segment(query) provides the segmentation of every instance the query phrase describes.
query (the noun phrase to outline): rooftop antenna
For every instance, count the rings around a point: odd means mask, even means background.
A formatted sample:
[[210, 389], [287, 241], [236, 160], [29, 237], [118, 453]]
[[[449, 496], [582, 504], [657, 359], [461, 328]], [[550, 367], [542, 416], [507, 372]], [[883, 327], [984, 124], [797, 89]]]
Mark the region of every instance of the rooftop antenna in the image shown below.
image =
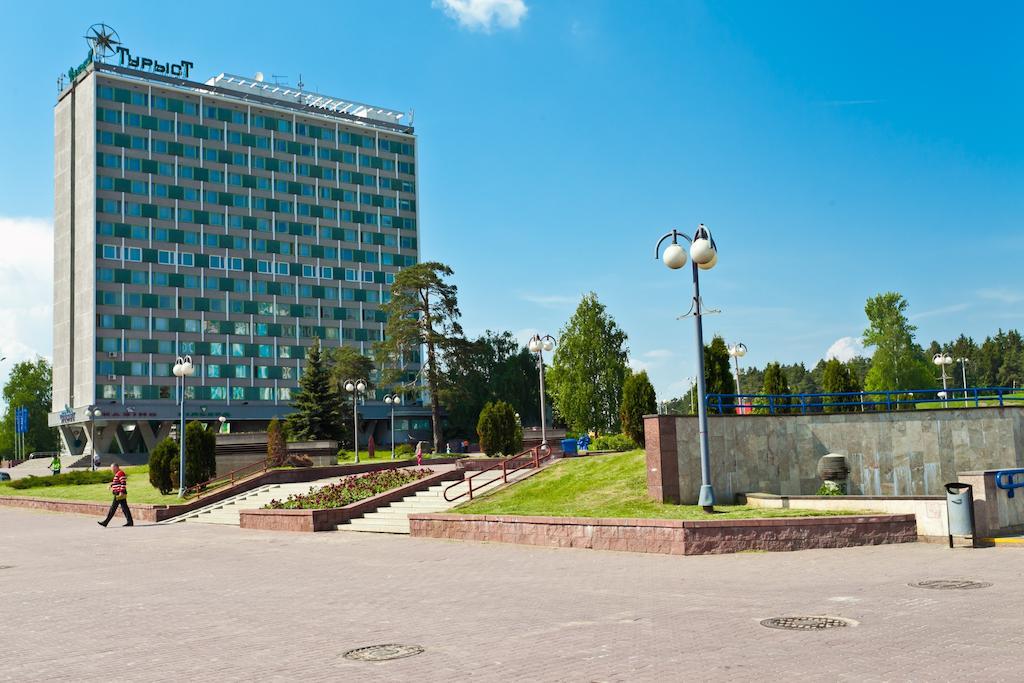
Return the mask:
[[302, 91], [304, 86], [301, 73], [299, 75], [299, 79], [297, 83], [297, 87], [299, 91]]
[[415, 112], [414, 108], [410, 108], [409, 113], [409, 120], [408, 125], [412, 127], [414, 119]]
[[280, 79], [285, 79], [289, 77], [285, 75], [271, 74], [271, 77], [274, 81], [275, 85], [279, 86], [282, 85]]

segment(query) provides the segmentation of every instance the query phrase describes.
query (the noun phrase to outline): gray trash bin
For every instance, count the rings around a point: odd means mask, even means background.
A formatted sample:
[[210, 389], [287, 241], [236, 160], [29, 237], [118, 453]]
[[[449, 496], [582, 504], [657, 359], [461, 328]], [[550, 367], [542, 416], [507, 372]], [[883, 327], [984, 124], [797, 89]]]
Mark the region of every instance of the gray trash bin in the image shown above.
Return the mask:
[[949, 548], [953, 548], [953, 536], [970, 536], [973, 548], [975, 544], [975, 527], [973, 507], [973, 491], [971, 485], [957, 482], [945, 484], [949, 541]]

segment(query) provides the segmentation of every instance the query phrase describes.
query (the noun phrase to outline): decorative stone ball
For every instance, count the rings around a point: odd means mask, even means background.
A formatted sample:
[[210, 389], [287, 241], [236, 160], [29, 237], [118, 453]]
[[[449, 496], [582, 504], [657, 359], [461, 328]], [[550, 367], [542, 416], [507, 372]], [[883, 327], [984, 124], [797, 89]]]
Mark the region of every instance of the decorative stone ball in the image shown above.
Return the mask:
[[822, 480], [831, 481], [845, 481], [848, 477], [850, 471], [847, 463], [846, 456], [841, 454], [830, 453], [820, 458], [817, 465], [817, 474]]

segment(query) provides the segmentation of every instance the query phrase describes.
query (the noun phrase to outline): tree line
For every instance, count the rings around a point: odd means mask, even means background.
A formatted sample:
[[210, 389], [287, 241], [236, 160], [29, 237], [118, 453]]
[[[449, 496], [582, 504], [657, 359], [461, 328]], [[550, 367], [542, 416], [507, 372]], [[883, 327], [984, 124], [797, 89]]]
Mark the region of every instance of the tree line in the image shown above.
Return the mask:
[[[739, 374], [740, 394], [799, 394], [933, 390], [942, 389], [941, 371], [932, 360], [937, 353], [949, 354], [954, 360], [953, 366], [947, 366], [947, 386], [951, 391], [963, 386], [964, 370], [958, 359], [965, 358], [967, 386], [1016, 388], [1024, 384], [1024, 337], [1016, 330], [999, 330], [979, 344], [963, 334], [945, 344], [934, 340], [925, 348], [915, 340], [917, 329], [907, 315], [909, 304], [901, 294], [889, 291], [869, 298], [864, 306], [868, 324], [863, 334], [864, 347], [874, 349], [871, 357], [857, 356], [845, 362], [834, 358], [821, 360], [810, 369], [804, 363], [784, 364], [772, 362], [763, 367], [742, 367]], [[707, 394], [736, 394], [736, 382], [726, 344], [722, 337], [716, 337], [705, 348], [705, 381]], [[682, 396], [665, 403], [667, 412], [692, 414], [695, 403], [695, 387]], [[828, 399], [832, 403], [855, 402], [857, 397]], [[753, 399], [754, 412], [763, 409], [765, 401]], [[723, 400], [726, 411], [733, 412], [732, 400]], [[844, 406], [836, 406], [830, 410], [842, 410]]]

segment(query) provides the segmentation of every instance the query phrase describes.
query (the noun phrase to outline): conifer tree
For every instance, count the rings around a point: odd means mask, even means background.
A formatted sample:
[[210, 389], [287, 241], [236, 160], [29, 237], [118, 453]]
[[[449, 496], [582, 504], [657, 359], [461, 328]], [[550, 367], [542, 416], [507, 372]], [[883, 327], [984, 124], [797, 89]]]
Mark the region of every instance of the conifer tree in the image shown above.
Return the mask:
[[299, 386], [291, 404], [295, 411], [287, 419], [290, 432], [296, 438], [302, 440], [338, 440], [341, 434], [341, 400], [324, 362], [318, 338], [307, 350]]

